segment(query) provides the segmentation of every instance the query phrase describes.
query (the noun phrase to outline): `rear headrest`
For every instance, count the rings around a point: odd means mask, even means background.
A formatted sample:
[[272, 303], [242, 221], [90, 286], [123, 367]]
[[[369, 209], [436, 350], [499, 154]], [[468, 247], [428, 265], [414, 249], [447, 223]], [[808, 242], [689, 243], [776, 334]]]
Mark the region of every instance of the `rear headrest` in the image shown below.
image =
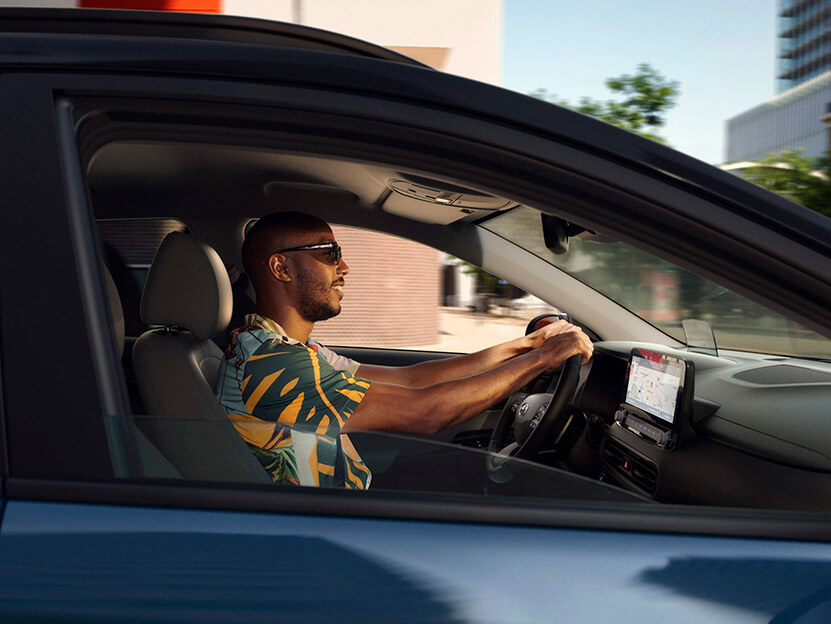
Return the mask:
[[205, 340], [225, 330], [230, 320], [232, 311], [232, 292], [228, 275], [216, 251], [185, 233], [173, 232], [164, 239], [155, 256], [147, 277], [141, 302], [141, 319], [149, 325], [177, 326], [188, 330], [197, 338]]

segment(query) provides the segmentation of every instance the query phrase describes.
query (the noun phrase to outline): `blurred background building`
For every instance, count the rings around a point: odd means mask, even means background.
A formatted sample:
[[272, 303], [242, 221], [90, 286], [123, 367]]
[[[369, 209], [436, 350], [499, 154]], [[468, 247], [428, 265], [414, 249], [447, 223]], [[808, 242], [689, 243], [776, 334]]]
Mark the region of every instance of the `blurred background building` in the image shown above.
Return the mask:
[[771, 153], [802, 149], [805, 156], [813, 158], [824, 156], [829, 149], [829, 131], [826, 120], [831, 100], [831, 0], [780, 0], [778, 10], [778, 46], [775, 97], [728, 120], [727, 133], [726, 162], [758, 160]]

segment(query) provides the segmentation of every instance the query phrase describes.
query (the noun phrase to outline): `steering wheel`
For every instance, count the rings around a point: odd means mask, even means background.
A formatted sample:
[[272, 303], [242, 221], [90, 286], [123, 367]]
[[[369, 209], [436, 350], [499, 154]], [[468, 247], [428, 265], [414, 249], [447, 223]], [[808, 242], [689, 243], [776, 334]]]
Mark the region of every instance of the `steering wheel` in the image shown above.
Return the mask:
[[[488, 450], [504, 457], [515, 457], [530, 459], [538, 453], [546, 442], [553, 442], [555, 446], [563, 439], [571, 420], [567, 408], [578, 382], [582, 356], [577, 354], [567, 359], [560, 370], [553, 392], [537, 394], [516, 393], [509, 398], [498, 419], [489, 442]], [[490, 468], [496, 470], [501, 462], [492, 460]], [[514, 442], [509, 440], [511, 430], [513, 434]]]

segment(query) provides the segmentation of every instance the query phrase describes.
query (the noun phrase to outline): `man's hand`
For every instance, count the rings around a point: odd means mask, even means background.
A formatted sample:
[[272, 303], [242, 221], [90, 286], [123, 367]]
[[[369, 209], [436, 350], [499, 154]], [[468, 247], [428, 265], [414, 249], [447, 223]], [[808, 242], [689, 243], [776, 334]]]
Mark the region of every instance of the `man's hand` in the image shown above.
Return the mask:
[[542, 327], [528, 336], [536, 340], [543, 339], [542, 344], [537, 348], [550, 364], [550, 368], [556, 368], [572, 355], [581, 354], [583, 365], [589, 361], [593, 353], [593, 346], [588, 336], [579, 328], [563, 320]]
[[540, 327], [526, 337], [531, 341], [531, 348], [539, 348], [547, 340], [553, 336], [580, 328], [578, 328], [565, 320], [560, 319], [548, 323]]

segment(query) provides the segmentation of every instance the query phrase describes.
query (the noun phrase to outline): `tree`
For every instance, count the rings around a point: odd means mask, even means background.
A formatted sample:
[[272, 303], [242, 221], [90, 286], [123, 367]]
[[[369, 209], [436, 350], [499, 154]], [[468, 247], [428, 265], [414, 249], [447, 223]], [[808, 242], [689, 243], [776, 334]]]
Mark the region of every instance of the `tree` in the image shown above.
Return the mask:
[[675, 106], [677, 98], [680, 94], [680, 84], [676, 81], [668, 80], [648, 63], [640, 63], [634, 75], [627, 74], [607, 79], [604, 84], [610, 91], [621, 95], [624, 99], [601, 101], [586, 97], [581, 98], [576, 106], [548, 94], [545, 89], [534, 90], [530, 95], [586, 114], [664, 144], [666, 140], [657, 134], [657, 130], [665, 125], [665, 114]]
[[816, 159], [809, 158], [803, 155], [802, 149], [770, 154], [754, 165], [741, 170], [742, 177], [819, 213], [831, 216], [831, 160], [827, 157]]

